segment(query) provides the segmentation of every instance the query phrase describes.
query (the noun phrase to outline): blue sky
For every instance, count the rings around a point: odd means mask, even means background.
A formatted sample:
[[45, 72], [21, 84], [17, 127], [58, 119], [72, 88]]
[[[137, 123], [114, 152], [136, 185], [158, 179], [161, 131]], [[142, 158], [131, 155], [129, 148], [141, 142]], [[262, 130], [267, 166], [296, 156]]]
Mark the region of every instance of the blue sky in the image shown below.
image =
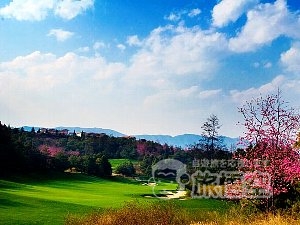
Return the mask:
[[251, 98], [276, 92], [279, 87], [283, 92], [283, 97], [298, 110], [300, 93], [300, 4], [298, 0], [192, 0], [186, 1], [160, 0], [5, 0], [0, 2], [0, 119], [3, 123], [19, 126], [27, 125], [51, 127], [58, 126], [75, 126], [111, 128], [127, 134], [166, 134], [201, 133], [201, 126], [208, 116], [215, 113], [219, 118], [222, 125], [220, 133], [232, 137], [242, 135], [242, 128], [236, 125], [238, 121], [243, 121], [237, 109]]

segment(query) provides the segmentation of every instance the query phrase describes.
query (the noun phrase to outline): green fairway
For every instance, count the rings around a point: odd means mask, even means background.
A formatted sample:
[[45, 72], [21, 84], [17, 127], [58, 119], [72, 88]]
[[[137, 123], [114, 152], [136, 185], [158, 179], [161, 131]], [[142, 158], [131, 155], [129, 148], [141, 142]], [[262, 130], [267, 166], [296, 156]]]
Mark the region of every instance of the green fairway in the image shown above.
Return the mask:
[[130, 161], [134, 164], [136, 164], [139, 162], [136, 160], [120, 159], [109, 159], [109, 161], [111, 164], [113, 170], [118, 166], [123, 163], [129, 161]]
[[[122, 178], [113, 178], [109, 180], [77, 174], [52, 174], [50, 175], [38, 175], [23, 177], [16, 177], [13, 179], [0, 180], [0, 224], [63, 224], [65, 217], [69, 214], [84, 214], [101, 208], [118, 207], [122, 206], [127, 201], [158, 201], [154, 198], [144, 198], [143, 195], [152, 195], [152, 188], [137, 182]], [[224, 208], [223, 202], [210, 200], [187, 200], [179, 202], [186, 208], [197, 208], [210, 209]], [[175, 184], [160, 183], [155, 190], [175, 190], [177, 185]]]

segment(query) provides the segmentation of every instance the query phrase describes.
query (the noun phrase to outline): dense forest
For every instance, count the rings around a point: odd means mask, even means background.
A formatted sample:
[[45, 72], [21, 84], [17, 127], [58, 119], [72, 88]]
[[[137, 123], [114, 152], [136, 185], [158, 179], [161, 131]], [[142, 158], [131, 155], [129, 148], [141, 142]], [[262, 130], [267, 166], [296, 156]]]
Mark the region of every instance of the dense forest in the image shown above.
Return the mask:
[[204, 158], [225, 159], [229, 159], [231, 155], [224, 146], [215, 141], [214, 146], [208, 146], [204, 140], [186, 150], [180, 148], [145, 140], [145, 139], [138, 140], [133, 137], [115, 137], [104, 134], [86, 133], [83, 132], [79, 135], [73, 132], [67, 134], [59, 131], [51, 132], [32, 129], [29, 133], [22, 128], [14, 128], [0, 123], [0, 175], [5, 175], [13, 173], [23, 173], [37, 171], [64, 171], [71, 168], [77, 171], [92, 175], [103, 177], [111, 176], [112, 170], [108, 159], [121, 158], [139, 161], [139, 172], [146, 175], [150, 174], [152, 165], [161, 159], [172, 158], [177, 159], [187, 164], [192, 162], [195, 158], [199, 159]]

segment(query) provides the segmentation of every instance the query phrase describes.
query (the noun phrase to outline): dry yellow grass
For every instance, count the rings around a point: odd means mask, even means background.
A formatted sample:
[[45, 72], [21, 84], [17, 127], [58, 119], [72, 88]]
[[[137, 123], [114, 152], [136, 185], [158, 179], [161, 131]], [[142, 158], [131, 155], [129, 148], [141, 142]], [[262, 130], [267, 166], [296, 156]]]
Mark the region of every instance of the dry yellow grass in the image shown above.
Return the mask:
[[119, 209], [115, 209], [107, 210], [81, 218], [75, 217], [68, 217], [66, 221], [66, 225], [91, 225], [89, 224], [98, 225], [300, 225], [300, 216], [279, 215], [254, 213], [247, 213], [243, 212], [239, 209], [235, 208], [227, 212], [226, 214], [217, 212], [202, 212], [204, 211], [190, 213], [184, 209], [180, 208], [173, 204], [165, 203], [157, 203], [155, 204], [142, 205], [135, 203], [130, 203]]
[[141, 205], [134, 203], [130, 203], [122, 208], [117, 210], [115, 209], [107, 210], [101, 213], [96, 213], [84, 218], [72, 217], [67, 218], [66, 225], [91, 225], [89, 224], [98, 225], [155, 225], [180, 225], [189, 224], [189, 219], [175, 205], [169, 204], [155, 204]]
[[[90, 224], [99, 225], [151, 225], [155, 224], [160, 225], [179, 225], [189, 224], [188, 220], [181, 218], [175, 218], [171, 219], [172, 216], [161, 213], [160, 215], [154, 215], [152, 211], [147, 217], [143, 212], [143, 217], [135, 217], [138, 215], [130, 215], [125, 210], [121, 213], [111, 215], [107, 214], [97, 215], [95, 214], [80, 221], [77, 217], [76, 221], [69, 220], [67, 224], [90, 225]], [[300, 219], [294, 219], [283, 216], [277, 215], [270, 215], [265, 218], [250, 218], [246, 221], [236, 218], [236, 220], [231, 220], [224, 218], [216, 218], [217, 221], [199, 222], [192, 223], [189, 225], [300, 225]]]
[[271, 215], [268, 215], [263, 218], [248, 218], [245, 222], [245, 220], [238, 218], [234, 219], [225, 219], [220, 221], [200, 222], [190, 224], [192, 225], [300, 225], [300, 219], [296, 219], [285, 216], [278, 215], [274, 215], [270, 214]]

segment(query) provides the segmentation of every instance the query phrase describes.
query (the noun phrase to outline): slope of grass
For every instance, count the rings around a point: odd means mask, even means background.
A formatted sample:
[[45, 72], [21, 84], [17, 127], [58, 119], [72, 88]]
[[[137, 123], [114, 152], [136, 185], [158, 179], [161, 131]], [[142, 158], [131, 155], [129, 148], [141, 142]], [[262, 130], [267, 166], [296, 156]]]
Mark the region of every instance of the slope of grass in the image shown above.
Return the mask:
[[[103, 179], [87, 176], [80, 174], [36, 174], [29, 176], [23, 176], [0, 180], [0, 224], [62, 224], [68, 214], [85, 214], [98, 209], [109, 208], [118, 208], [123, 206], [125, 201], [159, 201], [154, 198], [144, 198], [143, 195], [152, 195], [152, 189], [148, 186], [144, 186], [137, 182], [122, 178]], [[225, 207], [223, 202], [211, 200], [193, 200], [189, 201], [179, 201], [185, 208], [201, 208], [209, 210]], [[160, 183], [155, 190], [175, 190], [177, 185], [169, 183]]]
[[136, 164], [139, 162], [136, 160], [120, 159], [109, 159], [109, 161], [111, 164], [113, 170], [121, 164], [125, 162], [130, 161], [134, 164]]

